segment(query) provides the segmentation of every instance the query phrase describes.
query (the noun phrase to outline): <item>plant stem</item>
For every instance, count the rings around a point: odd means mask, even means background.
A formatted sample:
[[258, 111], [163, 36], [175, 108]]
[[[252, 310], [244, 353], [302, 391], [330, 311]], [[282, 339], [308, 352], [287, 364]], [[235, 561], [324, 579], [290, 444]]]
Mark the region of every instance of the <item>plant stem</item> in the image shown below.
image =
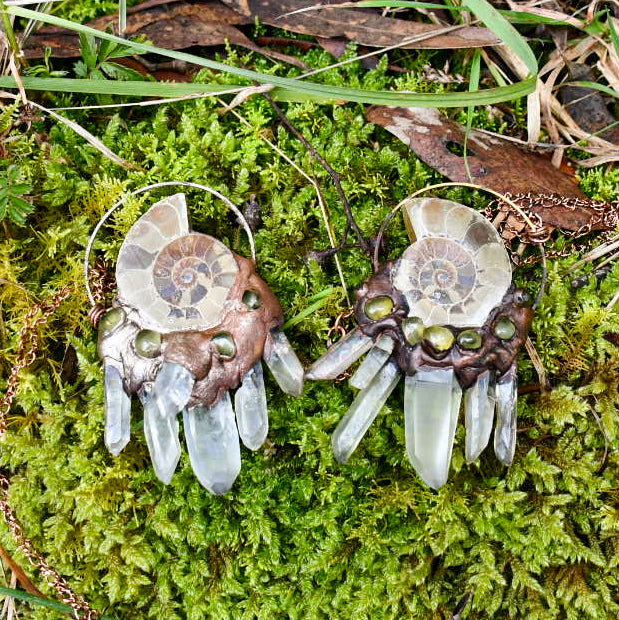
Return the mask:
[[9, 14], [7, 12], [4, 0], [0, 0], [0, 9], [2, 17], [2, 26], [10, 48], [18, 64], [22, 64], [22, 56], [18, 41], [17, 40]]

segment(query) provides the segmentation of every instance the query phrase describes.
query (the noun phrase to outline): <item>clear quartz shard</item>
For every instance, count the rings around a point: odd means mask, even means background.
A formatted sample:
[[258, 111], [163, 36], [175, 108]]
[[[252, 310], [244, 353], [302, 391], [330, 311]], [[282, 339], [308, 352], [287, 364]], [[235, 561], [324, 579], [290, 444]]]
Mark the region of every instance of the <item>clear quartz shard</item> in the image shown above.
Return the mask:
[[491, 382], [490, 371], [485, 371], [479, 375], [476, 382], [464, 392], [465, 423], [466, 427], [465, 455], [468, 463], [474, 461], [487, 446], [493, 426], [495, 403], [494, 387]]
[[130, 437], [131, 399], [124, 389], [122, 378], [117, 368], [108, 364], [105, 368], [105, 409], [106, 413], [105, 436], [105, 444], [112, 455], [116, 456], [122, 451], [129, 441]]
[[328, 351], [311, 366], [306, 373], [306, 378], [316, 380], [335, 379], [358, 359], [362, 355], [371, 348], [373, 343], [371, 338], [365, 335], [356, 327], [350, 333], [330, 347]]
[[301, 396], [303, 389], [304, 370], [301, 364], [284, 333], [278, 329], [274, 329], [270, 333], [266, 343], [263, 357], [272, 374], [283, 391], [294, 396]]
[[193, 374], [182, 365], [177, 363], [169, 362], [164, 362], [155, 379], [150, 396], [156, 403], [161, 416], [166, 416], [173, 417], [182, 410], [184, 409], [191, 395], [195, 381]]
[[261, 447], [268, 433], [268, 413], [262, 366], [259, 360], [243, 377], [241, 386], [237, 390], [235, 394], [235, 407], [238, 432], [244, 445], [251, 450], [256, 450]]
[[154, 395], [154, 389], [152, 385], [145, 384], [139, 394], [144, 410], [144, 430], [149, 451], [156, 475], [165, 484], [169, 484], [171, 480], [181, 455], [181, 448], [179, 438], [179, 424], [176, 414], [172, 415], [162, 412]]
[[346, 462], [356, 448], [397, 384], [400, 377], [400, 372], [396, 363], [391, 361], [384, 366], [372, 380], [368, 386], [357, 395], [349, 409], [332, 436], [332, 448], [336, 459], [341, 462]]
[[212, 407], [194, 407], [183, 412], [185, 436], [190, 459], [193, 471], [203, 486], [216, 495], [224, 494], [231, 488], [241, 469], [241, 460], [239, 438], [235, 421], [235, 417], [229, 393], [225, 392], [221, 399]]
[[497, 457], [504, 465], [509, 466], [512, 462], [515, 453], [516, 439], [517, 395], [517, 377], [516, 364], [514, 363], [510, 368], [496, 383], [496, 408], [497, 418], [494, 436], [494, 449]]
[[436, 490], [443, 486], [447, 480], [462, 392], [452, 369], [424, 369], [411, 376], [406, 376], [404, 405], [405, 413], [405, 436], [408, 457], [419, 476], [432, 488]]
[[360, 389], [365, 389], [388, 360], [393, 350], [394, 343], [393, 339], [385, 335], [380, 336], [375, 345], [366, 356], [359, 367], [350, 380], [350, 386]]

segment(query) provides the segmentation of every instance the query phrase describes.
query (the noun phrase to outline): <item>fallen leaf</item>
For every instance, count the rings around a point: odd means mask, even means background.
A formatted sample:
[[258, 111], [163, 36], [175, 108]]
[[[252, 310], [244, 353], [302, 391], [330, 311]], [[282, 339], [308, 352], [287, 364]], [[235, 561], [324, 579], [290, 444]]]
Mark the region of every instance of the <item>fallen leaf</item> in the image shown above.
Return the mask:
[[[227, 5], [247, 17], [258, 18], [263, 23], [295, 32], [327, 38], [340, 37], [371, 47], [385, 47], [397, 45], [407, 38], [430, 33], [444, 28], [437, 25], [385, 17], [375, 11], [343, 8], [324, 9], [290, 15], [290, 13], [317, 4], [309, 0], [221, 0]], [[452, 33], [439, 35], [426, 39], [403, 44], [402, 48], [415, 49], [425, 48], [436, 49], [470, 48], [497, 45], [501, 42], [490, 30], [480, 27], [465, 26]]]
[[516, 237], [525, 242], [545, 241], [556, 227], [579, 236], [593, 230], [613, 229], [617, 222], [617, 205], [592, 201], [578, 188], [574, 175], [554, 167], [547, 157], [502, 138], [471, 128], [467, 147], [469, 167], [472, 179], [467, 174], [463, 157], [451, 151], [462, 151], [466, 128], [431, 108], [401, 108], [372, 105], [366, 112], [367, 120], [383, 127], [395, 135], [413, 150], [418, 157], [454, 182], [471, 182], [511, 197], [527, 215], [537, 223], [535, 231], [527, 230], [524, 219], [506, 203], [499, 202], [502, 226], [501, 233], [507, 242]]
[[[152, 0], [128, 10], [126, 36], [144, 35], [155, 46], [167, 49], [183, 49], [195, 46], [212, 46], [223, 45], [227, 41], [232, 43], [296, 66], [302, 69], [307, 69], [306, 64], [296, 58], [261, 48], [234, 26], [252, 22], [216, 0], [206, 0], [193, 4], [173, 0], [163, 3], [159, 0]], [[45, 27], [30, 37], [24, 51], [27, 58], [42, 57], [46, 48], [50, 48], [54, 57], [77, 57], [81, 55], [78, 37], [70, 31], [56, 27]], [[118, 17], [114, 14], [101, 17], [86, 25], [99, 30], [104, 30], [110, 26], [116, 26]]]
[[[468, 160], [473, 182], [502, 193], [523, 194], [529, 193], [548, 194], [558, 193], [567, 197], [582, 198], [586, 197], [578, 187], [574, 177], [555, 167], [544, 156], [496, 136], [492, 136], [475, 129], [471, 129], [468, 142]], [[454, 182], [470, 182], [463, 158], [450, 150], [463, 149], [466, 128], [431, 108], [403, 108], [380, 106], [371, 106], [366, 113], [367, 120], [384, 127], [403, 141], [425, 162]]]

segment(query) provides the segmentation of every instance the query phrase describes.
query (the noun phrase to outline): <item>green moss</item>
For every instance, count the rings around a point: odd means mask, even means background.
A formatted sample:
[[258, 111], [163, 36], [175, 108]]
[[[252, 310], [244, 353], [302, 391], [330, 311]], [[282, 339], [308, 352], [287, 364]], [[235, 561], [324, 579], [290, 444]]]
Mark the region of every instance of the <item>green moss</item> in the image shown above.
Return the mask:
[[[549, 289], [531, 332], [554, 388], [549, 395], [531, 394], [520, 399], [518, 446], [513, 466], [506, 471], [488, 450], [471, 466], [463, 462], [464, 427], [459, 425], [449, 481], [437, 494], [422, 486], [405, 457], [402, 394], [397, 390], [347, 465], [335, 462], [329, 438], [354, 396], [345, 383], [308, 383], [301, 399], [289, 398], [267, 379], [271, 429], [266, 446], [255, 454], [243, 449], [243, 469], [232, 491], [222, 498], [209, 495], [194, 478], [185, 452], [171, 486], [159, 484], [150, 465], [136, 403], [131, 444], [115, 459], [103, 447], [103, 379], [80, 273], [85, 243], [96, 221], [124, 191], [157, 181], [184, 180], [208, 184], [242, 205], [254, 193], [263, 210], [264, 225], [256, 235], [259, 271], [284, 304], [288, 319], [305, 308], [307, 298], [339, 283], [333, 263], [307, 267], [301, 257], [309, 250], [329, 246], [314, 189], [260, 138], [267, 135], [321, 185], [336, 232], [344, 229], [344, 214], [328, 175], [313, 163], [305, 148], [274, 124], [274, 116], [262, 99], [254, 98], [238, 107], [252, 128], [218, 112], [218, 101], [200, 100], [102, 116], [101, 111], [69, 113], [122, 157], [142, 167], [129, 173], [111, 163], [64, 126], [37, 120], [31, 129], [44, 139], [36, 143], [29, 133], [7, 144], [35, 187], [36, 209], [26, 230], [11, 226], [0, 246], [0, 278], [24, 284], [34, 295], [2, 285], [1, 390], [15, 358], [19, 331], [34, 296], [43, 297], [67, 283], [76, 283], [75, 293], [41, 331], [43, 350], [36, 363], [23, 373], [0, 461], [12, 474], [11, 500], [28, 534], [51, 562], [96, 607], [117, 618], [448, 618], [465, 592], [473, 593], [463, 618], [609, 618], [618, 614], [619, 514], [617, 510], [617, 420], [619, 357], [612, 335], [619, 332], [618, 312], [604, 309], [619, 286], [619, 267], [600, 285], [572, 291], [563, 272], [576, 258], [550, 262]], [[365, 235], [374, 235], [390, 209], [412, 191], [442, 179], [389, 133], [365, 123], [361, 105], [329, 107], [309, 103], [289, 105], [286, 112], [339, 173]], [[187, 194], [194, 228], [215, 235], [247, 256], [249, 249], [232, 216], [215, 200], [191, 189]], [[306, 366], [326, 349], [325, 334], [344, 304], [338, 295], [287, 333]], [[170, 190], [128, 202], [98, 239], [95, 252], [113, 262], [125, 232], [150, 203]], [[370, 273], [369, 261], [357, 250], [340, 255], [348, 284], [354, 290]], [[383, 66], [369, 76], [353, 66], [323, 78], [385, 88]], [[616, 183], [594, 170], [583, 174], [583, 187], [593, 196], [616, 199]], [[66, 345], [76, 347], [80, 375], [72, 385], [59, 378]], [[397, 256], [408, 242], [400, 219], [395, 219], [388, 233], [390, 255]], [[482, 208], [485, 197], [455, 188], [444, 195]], [[538, 381], [531, 362], [523, 355], [518, 369], [521, 386]], [[4, 525], [0, 526], [0, 541], [29, 570]], [[22, 608], [21, 618], [51, 619], [52, 611]], [[605, 442], [596, 418], [602, 422], [610, 443], [607, 467], [600, 471]], [[322, 64], [324, 52], [314, 51], [311, 63]], [[525, 279], [539, 283], [539, 269]]]

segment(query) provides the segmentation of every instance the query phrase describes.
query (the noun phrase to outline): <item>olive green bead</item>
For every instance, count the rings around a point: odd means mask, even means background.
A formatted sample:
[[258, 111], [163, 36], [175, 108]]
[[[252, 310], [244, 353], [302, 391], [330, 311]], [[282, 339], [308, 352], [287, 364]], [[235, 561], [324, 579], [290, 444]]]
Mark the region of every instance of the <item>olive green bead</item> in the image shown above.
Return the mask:
[[141, 330], [136, 337], [135, 342], [135, 348], [137, 353], [143, 357], [152, 358], [156, 357], [160, 354], [161, 346], [161, 336], [158, 332], [151, 330]]
[[393, 310], [394, 304], [392, 299], [386, 296], [382, 296], [380, 297], [376, 297], [367, 301], [365, 305], [365, 313], [367, 317], [374, 321], [377, 321], [390, 315]]
[[215, 335], [212, 339], [212, 343], [217, 349], [220, 355], [225, 358], [233, 358], [236, 353], [236, 346], [233, 337], [229, 333], [225, 332], [220, 333]]
[[113, 308], [105, 313], [100, 320], [98, 328], [99, 332], [104, 335], [110, 334], [125, 318], [125, 312], [120, 308]]
[[422, 340], [424, 329], [422, 320], [417, 317], [411, 317], [406, 319], [402, 323], [402, 329], [407, 342], [411, 345], [415, 345]]
[[243, 293], [242, 300], [243, 303], [248, 309], [253, 310], [258, 309], [261, 305], [261, 299], [259, 293], [253, 290], [247, 290]]
[[462, 348], [467, 349], [479, 349], [482, 345], [482, 337], [480, 333], [476, 331], [471, 329], [472, 330], [466, 330], [460, 333], [458, 337], [458, 343]]
[[453, 333], [447, 328], [439, 326], [433, 326], [425, 329], [423, 333], [423, 339], [428, 343], [437, 351], [447, 351], [452, 347], [455, 341]]
[[495, 324], [494, 328], [494, 332], [497, 337], [503, 340], [510, 340], [514, 335], [516, 331], [516, 327], [512, 321], [505, 317], [503, 317]]

